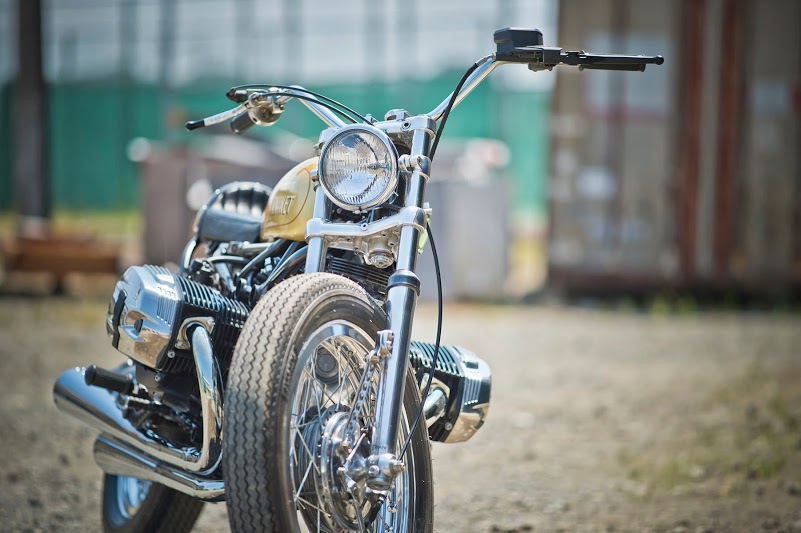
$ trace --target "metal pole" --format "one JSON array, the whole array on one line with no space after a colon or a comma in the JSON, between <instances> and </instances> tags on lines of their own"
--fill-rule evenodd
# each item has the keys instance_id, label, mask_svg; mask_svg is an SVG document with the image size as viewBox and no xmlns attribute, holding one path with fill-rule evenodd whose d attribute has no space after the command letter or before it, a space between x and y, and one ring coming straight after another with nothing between
<instances>
[{"instance_id":1,"label":"metal pole","mask_svg":"<svg viewBox=\"0 0 801 533\"><path fill-rule=\"evenodd\" d=\"M283 8L285 33L284 40L285 45L284 54L285 74L291 83L298 83L302 80L303 68L303 47L302 22L300 19L300 14L302 7L302 0L284 0L284 4Z\"/></svg>"},{"instance_id":2,"label":"metal pole","mask_svg":"<svg viewBox=\"0 0 801 533\"><path fill-rule=\"evenodd\" d=\"M374 78L379 79L383 78L384 73L389 64L387 55L388 49L385 42L387 33L383 31L383 16L382 11L385 10L385 4L386 0L365 0L364 10L365 14L364 45L364 61L366 77L369 80ZM372 68L374 64L377 68Z\"/></svg>"},{"instance_id":3,"label":"metal pole","mask_svg":"<svg viewBox=\"0 0 801 533\"><path fill-rule=\"evenodd\" d=\"M49 172L49 153L46 142L48 118L47 109L47 92L43 73L42 42L42 0L17 0L18 26L18 72L14 95L14 173L19 213L18 233L22 236L42 236L46 231L51 212Z\"/></svg>"},{"instance_id":4,"label":"metal pole","mask_svg":"<svg viewBox=\"0 0 801 533\"><path fill-rule=\"evenodd\" d=\"M136 61L138 33L137 18L137 0L123 0L119 7L119 64L118 115L119 119L118 136L118 154L125 154L127 145L134 136L135 107L134 96L136 92L134 85L134 72ZM131 163L126 157L118 156L119 166L116 182L116 203L118 207L125 206L127 198L125 187L123 183L127 176L132 174L133 170Z\"/></svg>"},{"instance_id":5,"label":"metal pole","mask_svg":"<svg viewBox=\"0 0 801 533\"><path fill-rule=\"evenodd\" d=\"M168 112L172 104L172 82L175 63L176 0L161 0L161 18L159 42L160 65L159 76L160 91L159 98L160 115L162 119L163 130L166 134L169 128L166 121Z\"/></svg>"},{"instance_id":6,"label":"metal pole","mask_svg":"<svg viewBox=\"0 0 801 533\"><path fill-rule=\"evenodd\" d=\"M257 44L255 40L259 34L255 31L256 25L254 21L256 10L256 4L254 0L233 0L232 9L236 11L235 26L234 49L235 57L237 58L234 75L244 80L252 78L254 63L251 55L246 52L256 48Z\"/></svg>"}]
</instances>

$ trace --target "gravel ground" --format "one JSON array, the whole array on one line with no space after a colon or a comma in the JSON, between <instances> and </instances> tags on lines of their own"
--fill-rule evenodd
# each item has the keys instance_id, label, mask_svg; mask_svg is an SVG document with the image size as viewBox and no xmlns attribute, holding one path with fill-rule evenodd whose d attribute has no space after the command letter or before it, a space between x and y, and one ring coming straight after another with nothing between
<instances>
[{"instance_id":1,"label":"gravel ground","mask_svg":"<svg viewBox=\"0 0 801 533\"><path fill-rule=\"evenodd\" d=\"M469 347L489 362L494 372L492 405L488 422L470 442L459 445L435 444L436 530L444 532L621 531L710 532L801 531L801 317L760 313L669 316L559 308L457 306L446 309L443 341ZM106 340L103 323L105 300L14 298L0 298L0 368L4 381L0 391L0 476L7 495L0 500L0 531L98 531L100 474L91 457L93 431L57 413L51 398L51 385L62 369L94 363L110 366L120 359ZM228 530L225 505L208 505L194 531L208 532ZM435 309L423 306L417 317L417 338L433 340Z\"/></svg>"}]
</instances>

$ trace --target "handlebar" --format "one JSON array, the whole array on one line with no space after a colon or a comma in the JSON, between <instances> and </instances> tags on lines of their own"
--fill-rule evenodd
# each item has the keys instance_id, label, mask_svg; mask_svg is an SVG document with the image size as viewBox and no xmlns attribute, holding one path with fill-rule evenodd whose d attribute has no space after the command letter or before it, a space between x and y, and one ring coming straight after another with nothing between
<instances>
[{"instance_id":1,"label":"handlebar","mask_svg":"<svg viewBox=\"0 0 801 533\"><path fill-rule=\"evenodd\" d=\"M459 93L454 101L453 109L462 101L496 68L501 64L492 55L488 55L477 61L478 68L468 77ZM427 114L435 121L439 121L442 117L449 104L454 93L450 93L439 105Z\"/></svg>"},{"instance_id":2,"label":"handlebar","mask_svg":"<svg viewBox=\"0 0 801 533\"><path fill-rule=\"evenodd\" d=\"M580 70L588 69L628 71L644 71L647 64L662 65L665 59L660 56L597 54L591 54L584 51L572 51L562 52L561 48L556 47L534 46L514 49L505 59L510 62L527 63L531 71L551 70L558 65L578 66Z\"/></svg>"},{"instance_id":3,"label":"handlebar","mask_svg":"<svg viewBox=\"0 0 801 533\"><path fill-rule=\"evenodd\" d=\"M562 52L562 48L543 46L542 33L535 29L505 28L495 32L496 53L482 58L474 64L472 73L467 77L455 98L452 93L426 115L439 122L448 108L453 109L462 101L499 65L510 63L525 63L531 71L551 70L558 65L578 66L580 70L644 71L648 64L662 65L665 61L662 56L591 54L582 50ZM202 120L186 122L186 128L191 130L233 119L232 129L239 134L255 124L269 126L277 121L285 103L294 98L299 100L330 127L340 128L347 124L327 105L316 97L331 101L320 95L316 95L299 86L242 86L231 90L225 95L233 101L239 103L237 107ZM358 118L369 120L356 113Z\"/></svg>"},{"instance_id":4,"label":"handlebar","mask_svg":"<svg viewBox=\"0 0 801 533\"><path fill-rule=\"evenodd\" d=\"M496 60L509 63L527 63L531 71L550 70L559 64L577 66L581 69L595 69L637 71L644 71L647 64L661 65L665 61L662 56L589 54L582 50L563 52L562 48L543 46L543 36L539 30L533 29L508 27L495 31L494 38L497 48L495 56Z\"/></svg>"}]
</instances>

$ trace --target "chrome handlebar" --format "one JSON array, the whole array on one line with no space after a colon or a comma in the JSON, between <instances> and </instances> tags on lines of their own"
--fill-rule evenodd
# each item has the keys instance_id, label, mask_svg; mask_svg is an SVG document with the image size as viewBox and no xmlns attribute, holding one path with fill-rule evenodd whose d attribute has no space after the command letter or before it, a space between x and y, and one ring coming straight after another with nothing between
<instances>
[{"instance_id":1,"label":"chrome handlebar","mask_svg":"<svg viewBox=\"0 0 801 533\"><path fill-rule=\"evenodd\" d=\"M200 120L186 122L186 129L191 130L220 123L233 118L244 112L260 108L264 111L271 112L277 108L279 113L287 102L295 97L329 126L338 128L348 125L338 115L320 103L318 99L308 93L303 87L293 85L291 89L273 88L269 89L247 90L244 96L246 100L236 107L227 111ZM457 106L497 67L507 62L495 60L495 55L493 54L481 58L476 62L479 66L466 80L462 89L456 97L453 107ZM450 93L437 107L425 115L436 121L440 121L454 93Z\"/></svg>"},{"instance_id":2,"label":"chrome handlebar","mask_svg":"<svg viewBox=\"0 0 801 533\"><path fill-rule=\"evenodd\" d=\"M453 108L458 106L493 70L504 63L496 60L492 54L484 57L475 62L479 66L468 78L465 82L463 87L454 101ZM450 93L439 105L427 114L427 115L437 122L441 119L454 93Z\"/></svg>"}]
</instances>

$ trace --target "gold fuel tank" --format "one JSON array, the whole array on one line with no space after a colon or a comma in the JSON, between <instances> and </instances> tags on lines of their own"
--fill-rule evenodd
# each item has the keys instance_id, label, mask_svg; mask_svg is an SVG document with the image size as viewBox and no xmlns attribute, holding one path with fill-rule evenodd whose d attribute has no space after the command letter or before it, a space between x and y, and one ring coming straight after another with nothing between
<instances>
[{"instance_id":1,"label":"gold fuel tank","mask_svg":"<svg viewBox=\"0 0 801 533\"><path fill-rule=\"evenodd\" d=\"M298 164L284 175L273 189L266 207L260 235L262 241L268 241L281 238L297 241L305 240L306 223L313 217L315 194L312 178L312 174L317 172L318 164L318 157L313 157Z\"/></svg>"}]
</instances>

